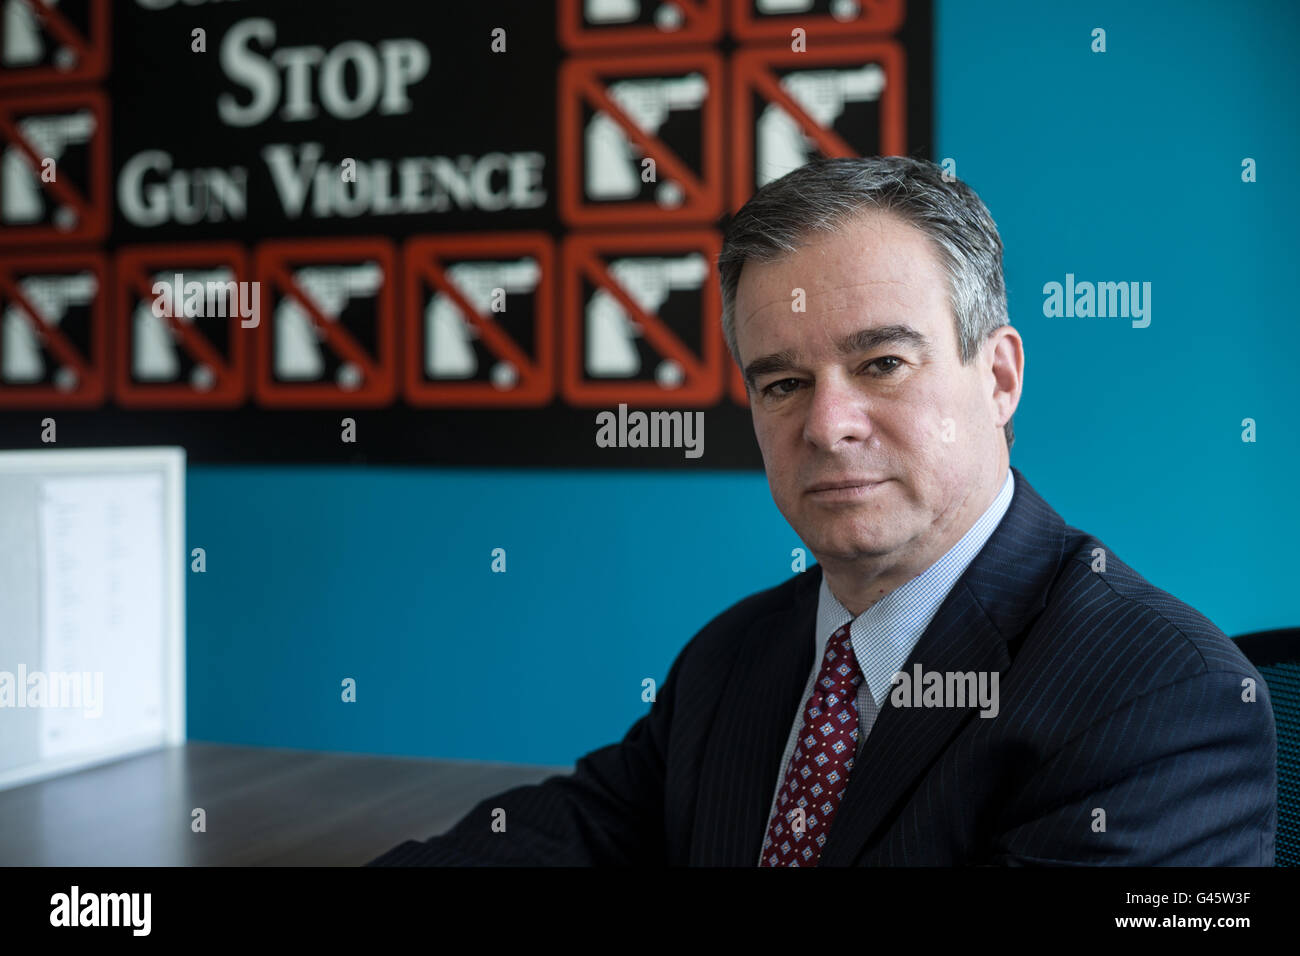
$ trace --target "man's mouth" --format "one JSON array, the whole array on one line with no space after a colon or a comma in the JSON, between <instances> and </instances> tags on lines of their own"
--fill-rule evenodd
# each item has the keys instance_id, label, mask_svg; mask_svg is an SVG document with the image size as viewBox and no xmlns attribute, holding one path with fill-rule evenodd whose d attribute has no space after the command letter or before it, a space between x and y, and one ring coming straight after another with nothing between
<instances>
[{"instance_id":1,"label":"man's mouth","mask_svg":"<svg viewBox=\"0 0 1300 956\"><path fill-rule=\"evenodd\" d=\"M851 500L870 495L886 483L888 479L864 478L843 479L819 482L809 486L804 493L815 499L824 501Z\"/></svg>"}]
</instances>

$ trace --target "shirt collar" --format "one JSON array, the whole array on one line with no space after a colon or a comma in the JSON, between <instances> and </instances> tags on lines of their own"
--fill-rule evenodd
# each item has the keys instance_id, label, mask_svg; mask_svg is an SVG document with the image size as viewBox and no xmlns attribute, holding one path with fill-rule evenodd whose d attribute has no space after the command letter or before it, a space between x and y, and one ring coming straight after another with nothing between
<instances>
[{"instance_id":1,"label":"shirt collar","mask_svg":"<svg viewBox=\"0 0 1300 956\"><path fill-rule=\"evenodd\" d=\"M852 619L851 641L858 661L876 704L880 706L891 687L892 677L905 663L912 650L957 580L984 545L1004 516L1014 494L1014 480L1009 466L1001 490L986 510L951 549L924 572L883 597L856 618L832 595L823 572L819 595L815 636L816 646L814 660L819 667L830 635Z\"/></svg>"}]
</instances>

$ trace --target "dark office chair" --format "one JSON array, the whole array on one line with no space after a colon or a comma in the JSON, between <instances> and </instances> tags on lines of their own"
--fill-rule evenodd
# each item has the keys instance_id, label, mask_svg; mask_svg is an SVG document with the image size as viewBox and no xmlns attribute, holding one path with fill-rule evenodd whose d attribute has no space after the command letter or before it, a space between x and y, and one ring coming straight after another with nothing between
<instances>
[{"instance_id":1,"label":"dark office chair","mask_svg":"<svg viewBox=\"0 0 1300 956\"><path fill-rule=\"evenodd\" d=\"M1284 628L1245 634L1234 639L1236 643L1266 681L1276 721L1278 774L1278 821L1274 864L1278 866L1300 866L1300 628Z\"/></svg>"}]
</instances>

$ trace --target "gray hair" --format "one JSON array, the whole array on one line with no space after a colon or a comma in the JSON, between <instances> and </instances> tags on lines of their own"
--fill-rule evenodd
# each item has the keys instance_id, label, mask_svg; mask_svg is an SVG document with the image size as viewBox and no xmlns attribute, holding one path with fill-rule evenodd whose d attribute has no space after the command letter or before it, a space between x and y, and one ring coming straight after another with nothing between
<instances>
[{"instance_id":1,"label":"gray hair","mask_svg":"<svg viewBox=\"0 0 1300 956\"><path fill-rule=\"evenodd\" d=\"M741 271L747 261L768 262L794 252L812 231L833 232L866 208L891 213L927 234L948 277L949 293L962 365L971 364L983 343L997 328L1009 324L1002 261L1003 246L995 224L983 202L970 187L929 161L899 156L817 159L761 187L729 222L717 265L721 283L723 332L732 357L739 364L734 308ZM1015 438L1011 419L1003 426L1008 450Z\"/></svg>"}]
</instances>

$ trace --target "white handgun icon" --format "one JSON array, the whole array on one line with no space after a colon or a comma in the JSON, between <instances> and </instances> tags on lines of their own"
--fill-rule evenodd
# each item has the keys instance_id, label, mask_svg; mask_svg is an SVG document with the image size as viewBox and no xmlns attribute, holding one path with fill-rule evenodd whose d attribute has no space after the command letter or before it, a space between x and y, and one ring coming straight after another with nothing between
<instances>
[{"instance_id":1,"label":"white handgun icon","mask_svg":"<svg viewBox=\"0 0 1300 956\"><path fill-rule=\"evenodd\" d=\"M877 64L867 64L858 69L804 71L786 75L780 84L820 127L830 127L849 102L871 102L879 99L886 82L884 70ZM795 120L780 105L768 104L757 120L755 168L757 186L761 186L808 162L817 149Z\"/></svg>"},{"instance_id":2,"label":"white handgun icon","mask_svg":"<svg viewBox=\"0 0 1300 956\"><path fill-rule=\"evenodd\" d=\"M167 318L155 316L151 301L140 301L133 314L131 373L133 380L143 382L173 382L181 375L175 335ZM189 271L182 273L186 282L196 281L206 289L208 281L226 283L236 278L228 267L213 270ZM199 364L191 372L191 385L204 390L211 388L215 381L215 371L205 365ZM184 315L184 300L170 304L170 310L178 322L193 323L194 318ZM154 273L153 283L171 284L174 271Z\"/></svg>"},{"instance_id":3,"label":"white handgun icon","mask_svg":"<svg viewBox=\"0 0 1300 956\"><path fill-rule=\"evenodd\" d=\"M314 381L324 376L325 364L319 340L325 336L295 297L286 295L280 301L274 313L274 373L277 379L287 381ZM383 286L384 272L376 261L347 266L313 266L295 270L293 274L295 282L329 321L336 321L352 298L372 296ZM361 370L349 362L343 362L337 372L340 387L351 389L361 385Z\"/></svg>"},{"instance_id":4,"label":"white handgun icon","mask_svg":"<svg viewBox=\"0 0 1300 956\"><path fill-rule=\"evenodd\" d=\"M639 195L642 185L640 166L641 156L616 121L604 111L598 111L585 129L586 193L589 198L600 200L628 199ZM699 109L708 94L708 82L702 74L692 73L675 79L622 80L609 85L610 96L642 131L653 134L657 132L672 110ZM662 205L677 205L681 198L681 189L675 182L660 182L655 199Z\"/></svg>"},{"instance_id":5,"label":"white handgun icon","mask_svg":"<svg viewBox=\"0 0 1300 956\"><path fill-rule=\"evenodd\" d=\"M29 158L15 146L7 147L0 162L0 219L7 223L29 223L42 221L46 214L46 203L39 177L41 169L33 169ZM21 136L41 159L59 160L68 145L88 143L95 129L95 119L88 109L66 114L30 117L17 123ZM68 229L76 226L76 212L70 208L60 206L50 219L58 227Z\"/></svg>"},{"instance_id":6,"label":"white handgun icon","mask_svg":"<svg viewBox=\"0 0 1300 956\"><path fill-rule=\"evenodd\" d=\"M594 377L632 377L640 372L642 362L632 339L640 334L640 327L609 292L601 288L593 296L586 309L585 366L587 373ZM677 258L624 258L611 261L608 271L644 311L655 315L672 290L699 289L706 280L709 266L702 255L694 253ZM656 369L656 381L670 389L680 384L683 372L678 363L670 359L662 362Z\"/></svg>"},{"instance_id":7,"label":"white handgun icon","mask_svg":"<svg viewBox=\"0 0 1300 956\"><path fill-rule=\"evenodd\" d=\"M473 377L478 372L478 360L470 342L478 336L478 332L449 297L439 292L432 297L425 311L425 346L424 363L427 376L436 379L465 379ZM479 313L490 313L495 289L502 289L506 295L528 293L535 290L541 278L541 268L536 260L527 257L511 262L486 262L458 263L446 269L448 279ZM519 370L507 362L499 362L492 369L491 380L500 387L509 387L517 381Z\"/></svg>"},{"instance_id":8,"label":"white handgun icon","mask_svg":"<svg viewBox=\"0 0 1300 956\"><path fill-rule=\"evenodd\" d=\"M0 351L0 381L9 384L29 384L42 381L46 376L46 365L41 348L42 335L33 326L31 317L16 304L10 304L3 315L3 347ZM98 289L98 281L93 273L85 272L67 275L31 276L18 282L23 296L46 325L56 326L63 320L70 306L91 304ZM63 365L54 376L54 385L65 390L75 388L77 384L76 372L71 368Z\"/></svg>"}]
</instances>

